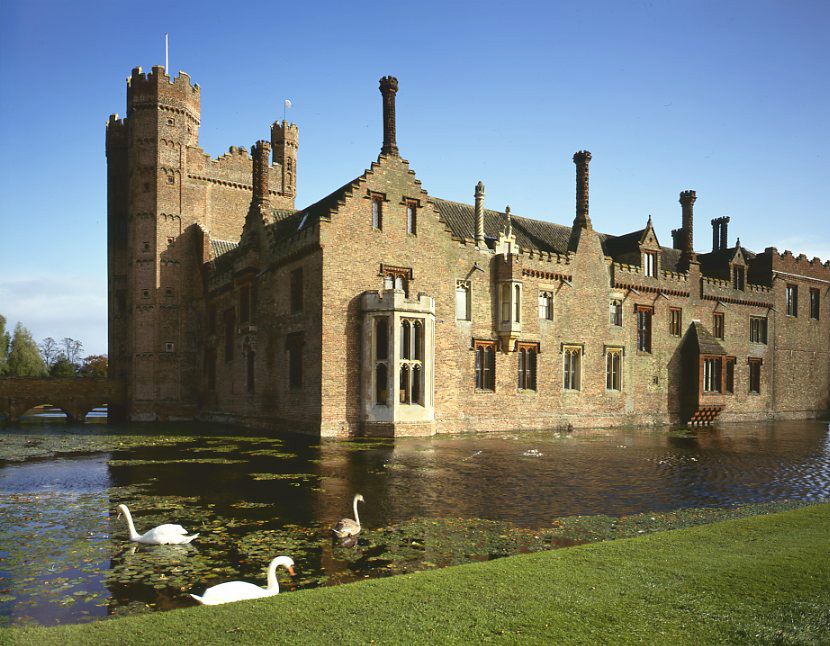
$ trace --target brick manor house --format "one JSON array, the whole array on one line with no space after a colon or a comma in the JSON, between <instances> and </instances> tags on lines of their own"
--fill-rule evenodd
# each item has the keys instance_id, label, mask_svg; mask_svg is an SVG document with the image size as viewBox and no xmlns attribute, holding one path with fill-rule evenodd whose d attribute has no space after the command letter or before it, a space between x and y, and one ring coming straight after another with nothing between
<instances>
[{"instance_id":1,"label":"brick manor house","mask_svg":"<svg viewBox=\"0 0 830 646\"><path fill-rule=\"evenodd\" d=\"M199 147L200 90L184 72L172 79L161 66L148 73L135 68L127 82L127 118L112 115L107 122L109 350L111 378L126 381L128 417L134 420L206 419L305 432L327 437L422 435L443 432L504 430L817 417L828 412L830 383L830 263L770 247L759 253L727 242L728 217L712 220L712 250L699 254L693 245L694 190L680 191L680 223L670 247L660 245L650 219L639 229L619 236L598 232L588 214L589 151L576 152L576 213L570 226L485 209L485 186L478 182L470 205L429 196L397 149L395 120L396 78L382 78L383 146L366 172L306 208L295 209L298 128L284 120L273 123L268 140L212 158Z\"/></svg>"}]
</instances>

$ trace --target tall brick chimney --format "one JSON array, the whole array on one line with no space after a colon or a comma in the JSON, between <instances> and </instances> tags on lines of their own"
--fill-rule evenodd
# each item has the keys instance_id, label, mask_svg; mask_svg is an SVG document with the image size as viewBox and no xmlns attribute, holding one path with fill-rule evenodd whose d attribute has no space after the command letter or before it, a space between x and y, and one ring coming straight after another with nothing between
<instances>
[{"instance_id":1,"label":"tall brick chimney","mask_svg":"<svg viewBox=\"0 0 830 646\"><path fill-rule=\"evenodd\" d=\"M574 222L574 228L592 228L589 213L589 163L591 159L591 153L588 151L579 151L573 155L573 161L576 166L576 216Z\"/></svg>"},{"instance_id":2,"label":"tall brick chimney","mask_svg":"<svg viewBox=\"0 0 830 646\"><path fill-rule=\"evenodd\" d=\"M475 187L475 235L476 245L479 247L485 247L484 224L484 203L485 187L482 181L479 181Z\"/></svg>"},{"instance_id":3,"label":"tall brick chimney","mask_svg":"<svg viewBox=\"0 0 830 646\"><path fill-rule=\"evenodd\" d=\"M713 229L713 251L724 250L727 248L727 236L728 224L730 220L730 216L723 216L723 217L712 219L711 222Z\"/></svg>"},{"instance_id":4,"label":"tall brick chimney","mask_svg":"<svg viewBox=\"0 0 830 646\"><path fill-rule=\"evenodd\" d=\"M399 153L396 140L395 96L398 90L398 81L395 77L389 76L385 76L380 79L380 91L383 97L383 119L384 139L381 154L393 155L397 156Z\"/></svg>"},{"instance_id":5,"label":"tall brick chimney","mask_svg":"<svg viewBox=\"0 0 830 646\"><path fill-rule=\"evenodd\" d=\"M694 251L693 238L693 206L696 200L696 194L694 190L686 190L681 192L679 201L682 208L682 246L681 263L686 266L691 262L696 262L696 255Z\"/></svg>"},{"instance_id":6,"label":"tall brick chimney","mask_svg":"<svg viewBox=\"0 0 830 646\"><path fill-rule=\"evenodd\" d=\"M269 162L271 146L269 142L264 140L258 140L254 146L252 151L253 163L253 201L260 203L264 203L270 201L268 181L269 177Z\"/></svg>"}]
</instances>

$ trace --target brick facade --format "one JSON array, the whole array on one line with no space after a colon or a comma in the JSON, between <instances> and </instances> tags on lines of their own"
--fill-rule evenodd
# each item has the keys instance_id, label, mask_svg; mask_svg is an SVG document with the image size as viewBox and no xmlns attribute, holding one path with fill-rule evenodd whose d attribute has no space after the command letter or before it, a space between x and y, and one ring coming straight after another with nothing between
<instances>
[{"instance_id":1,"label":"brick facade","mask_svg":"<svg viewBox=\"0 0 830 646\"><path fill-rule=\"evenodd\" d=\"M588 213L588 151L576 153L577 207L572 226L557 225L484 208L484 184L474 187L475 207L429 196L397 150L395 115L397 79L382 78L384 137L381 154L362 175L309 207L295 211L297 127L283 122L272 125L270 142L257 142L252 156L238 147L214 161L198 147L200 89L183 74L172 81L158 66L148 76L135 69L128 82L127 119L110 118L107 126L110 320L110 354L113 377L127 380L129 415L134 419L205 418L287 429L334 437L618 425L819 416L830 406L830 264L768 249L756 254L737 244L729 248L716 229L712 252L695 253L693 233L694 190L680 193L680 225L671 248L661 246L649 220L643 228L617 237L597 232ZM787 285L798 287L798 316L787 315ZM811 318L811 290L818 295L818 319ZM476 381L484 369L493 382Z\"/></svg>"}]
</instances>

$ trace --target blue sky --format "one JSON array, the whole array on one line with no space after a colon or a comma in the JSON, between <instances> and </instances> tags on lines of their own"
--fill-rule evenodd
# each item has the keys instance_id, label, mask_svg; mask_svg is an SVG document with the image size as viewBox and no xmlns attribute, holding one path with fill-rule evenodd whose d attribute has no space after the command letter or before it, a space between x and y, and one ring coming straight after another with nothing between
<instances>
[{"instance_id":1,"label":"blue sky","mask_svg":"<svg viewBox=\"0 0 830 646\"><path fill-rule=\"evenodd\" d=\"M488 207L569 224L574 215L574 150L591 150L591 215L596 229L615 234L640 228L651 213L662 244L671 245L670 230L680 225L679 190L696 189L696 246L701 252L711 247L710 218L731 215L729 238L758 251L769 245L830 259L830 214L827 205L830 96L830 2L570 2L152 3L93 3L2 0L0 16L0 313L25 323L36 336L79 337L90 352L106 351L106 250L104 124L108 114L125 112L125 79L132 67L164 64L163 33L170 32L170 69L187 71L202 88L201 146L213 156L266 136L286 97L295 102L289 118L299 124L298 207L314 201L361 173L376 156L382 141L378 77L391 73L399 78L398 145L431 195L470 202L476 181L486 182Z\"/></svg>"}]
</instances>

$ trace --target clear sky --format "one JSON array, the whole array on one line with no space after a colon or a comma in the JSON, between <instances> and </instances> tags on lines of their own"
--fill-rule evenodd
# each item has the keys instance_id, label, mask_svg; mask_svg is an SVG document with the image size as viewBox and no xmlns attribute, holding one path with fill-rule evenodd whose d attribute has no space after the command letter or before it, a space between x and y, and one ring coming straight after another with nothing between
<instances>
[{"instance_id":1,"label":"clear sky","mask_svg":"<svg viewBox=\"0 0 830 646\"><path fill-rule=\"evenodd\" d=\"M213 156L268 136L270 122L281 117L284 97L295 103L289 116L300 128L297 207L308 205L358 175L376 158L382 140L379 77L390 73L400 79L397 107L399 147L431 195L470 202L476 181L485 181L488 208L511 206L513 213L570 224L575 210L573 151L592 151L590 207L594 228L614 235L641 228L651 213L662 245L671 246L670 229L680 226L679 190L696 189L696 248L702 252L711 248L710 218L731 215L729 238L757 251L770 245L830 260L830 159L830 2L702 2L391 2L57 2L0 0L0 313L25 323L39 340L45 336L80 338L89 352L106 352L106 239L104 125L108 114L125 112L125 79L132 67L164 64L163 33L170 32L170 68L187 71L202 90L200 145Z\"/></svg>"}]
</instances>

